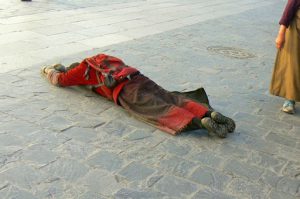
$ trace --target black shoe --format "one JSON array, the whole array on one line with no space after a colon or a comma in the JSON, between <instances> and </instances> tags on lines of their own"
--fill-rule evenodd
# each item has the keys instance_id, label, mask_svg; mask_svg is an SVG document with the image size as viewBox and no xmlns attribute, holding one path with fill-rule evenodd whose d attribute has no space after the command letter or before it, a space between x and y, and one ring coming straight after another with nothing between
<instances>
[{"instance_id":1,"label":"black shoe","mask_svg":"<svg viewBox=\"0 0 300 199\"><path fill-rule=\"evenodd\" d=\"M231 118L225 116L218 112L212 112L211 114L211 118L216 122L220 124L225 124L225 125L227 128L229 133L235 132L234 131L236 127L236 123L235 125L234 119L233 121Z\"/></svg>"},{"instance_id":2,"label":"black shoe","mask_svg":"<svg viewBox=\"0 0 300 199\"><path fill-rule=\"evenodd\" d=\"M212 133L217 135L217 136L221 138L225 138L227 136L228 130L224 124L219 124L213 120L213 119L209 117L206 117L201 119L201 123L204 128L208 130L209 134L213 134Z\"/></svg>"}]
</instances>

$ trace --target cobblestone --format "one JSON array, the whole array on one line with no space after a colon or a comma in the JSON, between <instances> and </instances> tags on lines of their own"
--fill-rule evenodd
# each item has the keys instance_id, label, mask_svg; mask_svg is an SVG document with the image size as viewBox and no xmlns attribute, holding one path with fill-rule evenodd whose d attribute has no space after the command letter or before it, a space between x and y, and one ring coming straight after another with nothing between
<instances>
[{"instance_id":1,"label":"cobblestone","mask_svg":"<svg viewBox=\"0 0 300 199\"><path fill-rule=\"evenodd\" d=\"M120 189L114 196L115 198L122 199L131 199L148 198L163 198L164 196L164 194L158 192L146 191L140 191L125 189Z\"/></svg>"},{"instance_id":2,"label":"cobblestone","mask_svg":"<svg viewBox=\"0 0 300 199\"><path fill-rule=\"evenodd\" d=\"M120 172L119 174L123 176L130 181L142 180L146 178L154 172L154 170L143 165L135 162L134 162L130 164L121 171Z\"/></svg>"},{"instance_id":3,"label":"cobblestone","mask_svg":"<svg viewBox=\"0 0 300 199\"><path fill-rule=\"evenodd\" d=\"M191 179L196 182L200 184L205 185L212 188L219 190L224 190L225 188L229 183L232 177L221 172L211 168L205 167L200 167L192 174Z\"/></svg>"},{"instance_id":4,"label":"cobblestone","mask_svg":"<svg viewBox=\"0 0 300 199\"><path fill-rule=\"evenodd\" d=\"M166 176L159 180L154 186L156 189L170 196L182 198L182 197L186 197L190 195L195 192L196 192L197 188L197 185L192 183L173 176Z\"/></svg>"},{"instance_id":5,"label":"cobblestone","mask_svg":"<svg viewBox=\"0 0 300 199\"><path fill-rule=\"evenodd\" d=\"M267 195L269 190L268 189L267 187L261 184L257 184L247 181L243 179L237 178L238 179L234 179L232 183L230 184L229 188L233 190L233 192L239 195L241 196L239 197L250 198L266 198Z\"/></svg>"},{"instance_id":6,"label":"cobblestone","mask_svg":"<svg viewBox=\"0 0 300 199\"><path fill-rule=\"evenodd\" d=\"M166 157L159 162L159 166L167 171L179 176L187 176L194 170L197 165L197 164L188 160L180 158L176 156L172 156L170 157Z\"/></svg>"},{"instance_id":7,"label":"cobblestone","mask_svg":"<svg viewBox=\"0 0 300 199\"><path fill-rule=\"evenodd\" d=\"M117 155L113 153L104 151L98 152L100 153L95 154L89 158L88 163L90 166L95 167L99 167L110 171L114 171L121 168L122 166L122 159Z\"/></svg>"},{"instance_id":8,"label":"cobblestone","mask_svg":"<svg viewBox=\"0 0 300 199\"><path fill-rule=\"evenodd\" d=\"M255 180L259 178L263 172L263 169L261 169L257 167L250 165L246 163L235 160L230 160L226 163L225 168L226 170L235 174L239 176L246 177L252 180Z\"/></svg>"},{"instance_id":9,"label":"cobblestone","mask_svg":"<svg viewBox=\"0 0 300 199\"><path fill-rule=\"evenodd\" d=\"M212 190L202 190L198 192L191 198L194 199L204 198L207 199L214 199L218 198L223 199L233 199L237 198L231 195L228 195L218 191Z\"/></svg>"}]
</instances>

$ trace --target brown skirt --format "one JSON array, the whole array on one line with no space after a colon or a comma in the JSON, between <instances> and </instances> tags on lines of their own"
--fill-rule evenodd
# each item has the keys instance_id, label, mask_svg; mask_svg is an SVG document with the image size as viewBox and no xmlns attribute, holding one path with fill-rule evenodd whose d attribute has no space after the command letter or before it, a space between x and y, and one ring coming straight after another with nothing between
<instances>
[{"instance_id":1,"label":"brown skirt","mask_svg":"<svg viewBox=\"0 0 300 199\"><path fill-rule=\"evenodd\" d=\"M283 97L290 100L300 101L300 10L298 10L297 14L292 22L286 32L286 36L284 45L282 49L278 50L277 56L275 62L270 89L270 93L277 96Z\"/></svg>"},{"instance_id":2,"label":"brown skirt","mask_svg":"<svg viewBox=\"0 0 300 199\"><path fill-rule=\"evenodd\" d=\"M142 75L138 75L128 82L123 88L118 97L118 101L121 106L134 116L141 120L150 124L164 131L174 135L184 130L193 118L202 118L209 109L209 105L204 88L199 99L204 101L204 103L187 98L187 95L177 94L167 91L148 78ZM183 93L187 94L191 93Z\"/></svg>"}]
</instances>

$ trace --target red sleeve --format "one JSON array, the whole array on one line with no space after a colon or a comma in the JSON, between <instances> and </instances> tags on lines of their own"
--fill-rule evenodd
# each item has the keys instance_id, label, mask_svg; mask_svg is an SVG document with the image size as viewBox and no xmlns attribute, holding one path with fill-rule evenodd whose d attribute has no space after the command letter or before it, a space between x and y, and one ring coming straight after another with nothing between
<instances>
[{"instance_id":1,"label":"red sleeve","mask_svg":"<svg viewBox=\"0 0 300 199\"><path fill-rule=\"evenodd\" d=\"M291 22L293 19L296 13L299 6L300 2L299 0L288 0L287 4L284 11L279 23L280 25L284 25L284 26L288 27Z\"/></svg>"}]
</instances>

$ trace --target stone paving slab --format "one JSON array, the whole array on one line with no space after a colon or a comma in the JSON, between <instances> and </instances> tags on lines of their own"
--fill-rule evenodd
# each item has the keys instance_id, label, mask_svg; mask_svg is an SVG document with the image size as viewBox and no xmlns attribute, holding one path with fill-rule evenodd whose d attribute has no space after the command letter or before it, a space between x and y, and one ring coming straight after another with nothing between
<instances>
[{"instance_id":1,"label":"stone paving slab","mask_svg":"<svg viewBox=\"0 0 300 199\"><path fill-rule=\"evenodd\" d=\"M156 34L205 21L239 13L262 6L271 4L272 0L245 0L241 1L237 0L189 1L168 0L126 1L112 1L108 2L103 0L84 2L86 1L52 1L38 0L28 3L16 0L8 1L1 0L3 8L0 12L0 46L1 68L0 72L6 72L12 69L19 68L25 68L33 64L37 64L52 58L61 59L72 54L93 48L97 48L137 39L150 35ZM20 58L15 59L16 55Z\"/></svg>"},{"instance_id":2,"label":"stone paving slab","mask_svg":"<svg viewBox=\"0 0 300 199\"><path fill-rule=\"evenodd\" d=\"M274 42L278 26L277 22L284 5L284 1L235 1L155 0L141 1L137 0L89 1L72 0L35 1L28 3L16 1L1 1L0 18L0 44L1 48L0 63L0 198L99 198L103 199L116 198L193 198L251 198L294 199L300 197L300 137L300 108L296 115L287 115L279 111L283 100L267 94L275 55ZM51 85L40 75L39 69L42 64L62 63L67 64L101 52L121 57L127 63L136 67L168 90L187 90L204 86L214 108L234 118L237 123L236 132L223 139L208 136L204 130L193 131L176 136L171 136L137 120L115 105L82 87L58 88ZM90 30L76 27L84 23L100 23ZM111 22L105 25L95 17L105 17ZM121 27L122 17L129 20ZM141 19L133 19L142 12ZM103 38L115 40L107 43Z\"/></svg>"}]
</instances>

